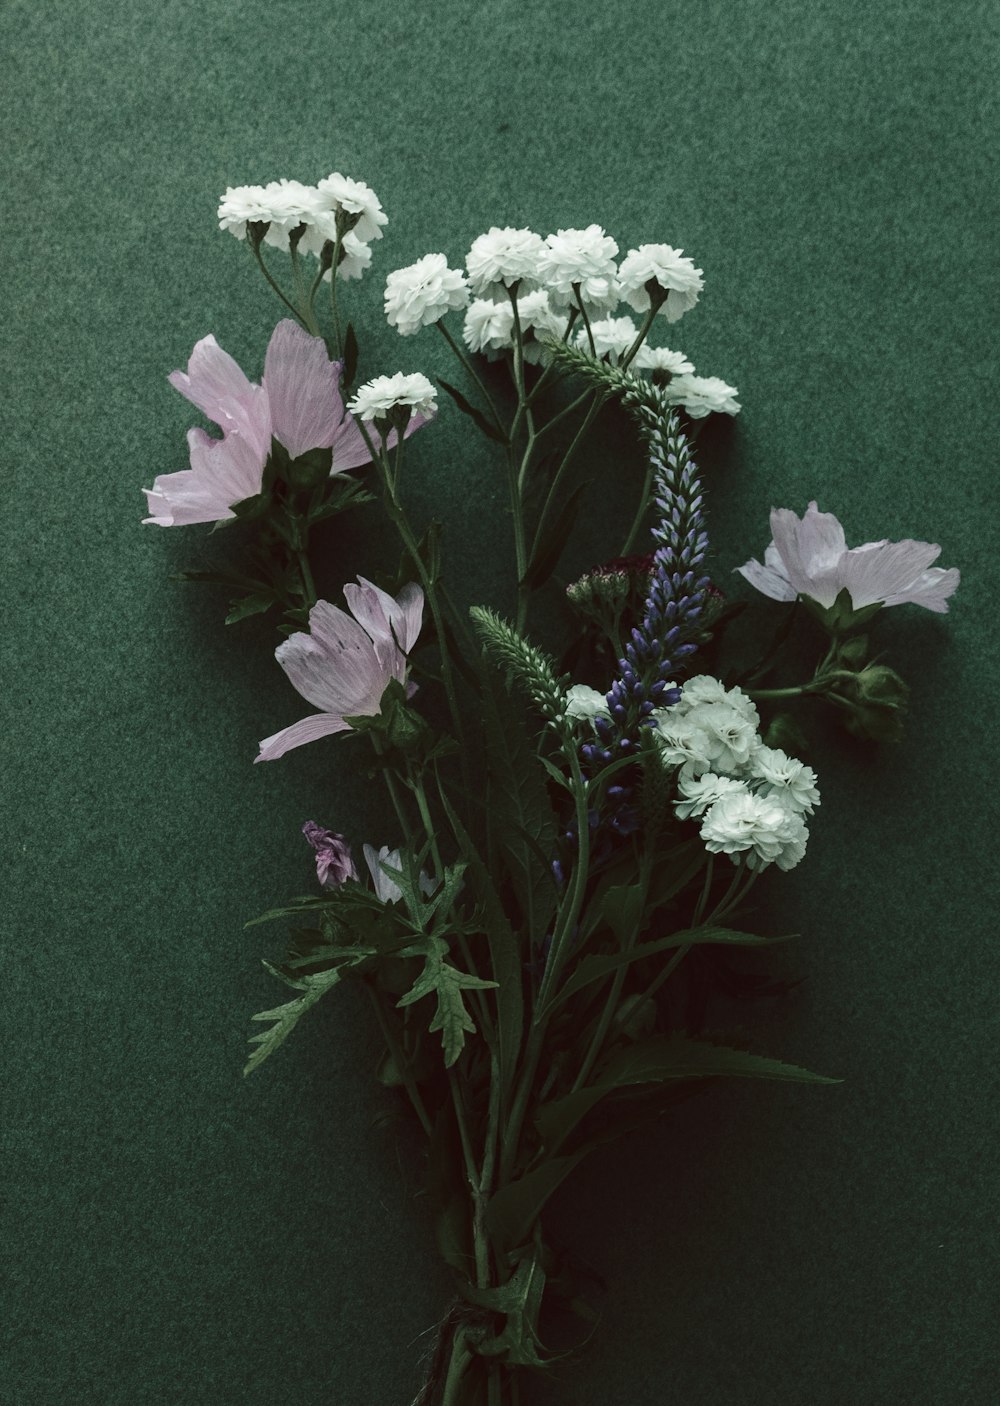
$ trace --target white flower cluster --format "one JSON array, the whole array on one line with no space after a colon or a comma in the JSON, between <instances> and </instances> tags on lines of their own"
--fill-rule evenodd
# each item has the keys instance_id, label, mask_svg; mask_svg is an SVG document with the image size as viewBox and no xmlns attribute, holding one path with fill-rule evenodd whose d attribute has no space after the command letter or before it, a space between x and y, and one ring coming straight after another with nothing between
<instances>
[{"instance_id":1,"label":"white flower cluster","mask_svg":"<svg viewBox=\"0 0 1000 1406\"><path fill-rule=\"evenodd\" d=\"M248 223L266 224L264 242L287 252L291 233L300 227L306 226L297 246L299 251L319 256L325 244L337 238L338 216L342 232L341 243L342 257L337 270L338 276L346 279L359 278L371 262L370 242L381 237L387 218L375 193L365 184L334 172L312 187L293 180L282 179L260 186L231 187L226 190L218 209L219 227L242 240L246 238Z\"/></svg>"},{"instance_id":2,"label":"white flower cluster","mask_svg":"<svg viewBox=\"0 0 1000 1406\"><path fill-rule=\"evenodd\" d=\"M703 287L702 273L682 251L665 244L645 244L629 251L617 265L618 244L600 225L592 224L582 229L561 229L544 238L528 228L494 227L474 240L465 260L465 272L449 268L443 254L431 254L389 275L385 291L385 316L403 336L438 321L449 310L465 309L463 336L467 348L492 360L511 352L517 334L512 297L516 300L524 360L535 363L550 360L549 342L566 339L576 323L575 346L617 366L631 352L630 367L667 383L667 397L697 419L714 412L735 415L740 409L736 389L717 378L694 376L694 365L679 351L643 344L633 352L640 330L630 316L613 316L623 301L639 312L648 312L656 295L657 313L673 323L696 304ZM590 327L579 325L581 303Z\"/></svg>"},{"instance_id":3,"label":"white flower cluster","mask_svg":"<svg viewBox=\"0 0 1000 1406\"><path fill-rule=\"evenodd\" d=\"M391 376L379 376L359 387L346 409L362 421L387 420L396 407L403 407L411 413L430 418L436 413L436 387L421 373L406 374L399 372Z\"/></svg>"},{"instance_id":4,"label":"white flower cluster","mask_svg":"<svg viewBox=\"0 0 1000 1406\"><path fill-rule=\"evenodd\" d=\"M704 675L690 679L682 688L680 702L652 713L661 754L666 765L678 767L676 813L680 819L701 819L701 836L709 852L728 854L736 864L743 855L750 870L759 870L774 862L784 871L793 868L804 856L808 835L804 817L811 814L820 801L814 770L780 750L765 746L759 735L759 717L754 703L738 688L726 689L717 679Z\"/></svg>"}]
</instances>

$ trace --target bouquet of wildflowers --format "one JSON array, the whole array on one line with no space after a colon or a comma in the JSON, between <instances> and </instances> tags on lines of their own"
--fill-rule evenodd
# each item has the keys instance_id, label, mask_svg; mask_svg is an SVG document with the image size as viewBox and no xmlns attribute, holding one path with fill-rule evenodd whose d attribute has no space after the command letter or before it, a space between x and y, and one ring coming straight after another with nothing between
<instances>
[{"instance_id":1,"label":"bouquet of wildflowers","mask_svg":"<svg viewBox=\"0 0 1000 1406\"><path fill-rule=\"evenodd\" d=\"M185 575L224 584L233 596L228 623L269 611L281 636L274 658L312 711L261 742L257 761L273 763L298 746L354 746L358 764L384 784L394 832L367 838L336 808L302 826L316 859L317 889L263 915L292 925L285 954L264 964L291 996L256 1016L248 1073L274 1053L311 1009L347 980L362 986L385 1047L379 1075L412 1112L440 1252L454 1274L454 1300L443 1308L415 1406L516 1403L522 1371L541 1371L556 1358L549 1327L560 1306L592 1317L575 1264L546 1235L546 1202L592 1149L636 1128L720 1077L828 1082L818 1074L732 1044L677 994L693 968L700 983L733 978L740 951L783 939L756 935L740 921L748 894L765 869L792 870L803 860L819 792L815 771L796 756L808 743L790 706L808 694L863 739L898 740L908 689L872 649L867 627L882 609L907 602L944 612L960 575L934 566L940 547L912 540L848 546L838 518L818 508L773 510L764 555L735 569L774 606L774 640L760 658L736 668L743 610L711 580L705 494L693 450L705 417L739 412L736 390L657 338L698 305L703 272L669 244L645 244L626 252L598 225L548 234L496 226L474 240L460 269L435 252L385 278L384 315L404 339L435 327L457 359L457 384L401 370L356 384L360 341L345 285L365 274L388 219L370 187L335 173L310 188L292 180L226 191L219 223L245 244L286 313L270 335L257 383L208 335L170 380L222 433L189 430L190 467L158 477L147 494L151 524L232 524L241 562ZM510 497L510 593L498 602L456 601L445 587L446 544L439 524L412 522L406 486L431 448L441 391L491 453ZM583 500L577 456L598 416L609 406L631 429L623 454L645 465L630 531L581 580L557 586L560 560ZM343 603L316 598L312 537L315 525L347 510L378 514L402 555L398 575L343 583ZM569 649L534 639L527 624L537 596L561 594L576 621ZM804 681L789 641L802 616L819 659Z\"/></svg>"}]
</instances>

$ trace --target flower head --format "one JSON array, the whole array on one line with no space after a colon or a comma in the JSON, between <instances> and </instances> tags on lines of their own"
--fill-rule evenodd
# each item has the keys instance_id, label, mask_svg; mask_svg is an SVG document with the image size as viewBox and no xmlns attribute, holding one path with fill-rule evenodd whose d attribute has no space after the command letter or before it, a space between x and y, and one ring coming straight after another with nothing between
<instances>
[{"instance_id":1,"label":"flower head","mask_svg":"<svg viewBox=\"0 0 1000 1406\"><path fill-rule=\"evenodd\" d=\"M670 403L681 405L692 419L704 418L713 413L738 414L742 408L736 398L738 390L716 377L700 377L686 373L673 374L665 390Z\"/></svg>"},{"instance_id":2,"label":"flower head","mask_svg":"<svg viewBox=\"0 0 1000 1406\"><path fill-rule=\"evenodd\" d=\"M153 489L145 491L151 516L144 521L164 526L220 521L234 517L233 505L260 492L273 437L295 458L313 448L332 449L331 476L360 466L371 460L361 432L345 411L341 393L342 363L330 360L322 339L313 337L289 318L277 324L267 348L262 385L252 384L233 358L209 334L194 346L186 372L174 371L169 382L224 432L219 440L198 427L188 432L191 468L156 478Z\"/></svg>"},{"instance_id":3,"label":"flower head","mask_svg":"<svg viewBox=\"0 0 1000 1406\"><path fill-rule=\"evenodd\" d=\"M431 252L412 265L389 274L386 282L384 302L387 321L403 336L414 334L423 326L437 322L447 311L466 307L469 300L466 278L462 271L448 269L446 255Z\"/></svg>"},{"instance_id":4,"label":"flower head","mask_svg":"<svg viewBox=\"0 0 1000 1406\"><path fill-rule=\"evenodd\" d=\"M366 244L383 237L382 229L388 222L378 197L365 183L344 176L337 171L318 182L316 189L318 206L335 216L342 211L355 219L350 230L359 242Z\"/></svg>"},{"instance_id":5,"label":"flower head","mask_svg":"<svg viewBox=\"0 0 1000 1406\"><path fill-rule=\"evenodd\" d=\"M291 749L326 735L350 730L349 717L378 716L383 693L391 681L405 683L408 655L420 631L424 598L421 588L411 582L394 598L361 577L358 584L343 588L352 615L321 599L309 613L309 633L297 632L279 645L274 655L297 691L321 711L311 715L261 742L257 762L277 759Z\"/></svg>"},{"instance_id":6,"label":"flower head","mask_svg":"<svg viewBox=\"0 0 1000 1406\"><path fill-rule=\"evenodd\" d=\"M576 720L592 722L596 716L609 716L609 711L605 696L595 689L585 685L573 685L568 691L566 697L565 712L567 716Z\"/></svg>"},{"instance_id":7,"label":"flower head","mask_svg":"<svg viewBox=\"0 0 1000 1406\"><path fill-rule=\"evenodd\" d=\"M512 307L509 302L496 302L488 298L480 298L473 301L468 308L463 327L463 339L471 351L495 355L512 348L514 335L514 316Z\"/></svg>"},{"instance_id":8,"label":"flower head","mask_svg":"<svg viewBox=\"0 0 1000 1406\"><path fill-rule=\"evenodd\" d=\"M398 407L409 411L411 420L418 418L422 423L436 414L436 388L422 373L407 374L399 372L391 376L377 377L361 386L347 406L349 411L362 421L387 420Z\"/></svg>"},{"instance_id":9,"label":"flower head","mask_svg":"<svg viewBox=\"0 0 1000 1406\"><path fill-rule=\"evenodd\" d=\"M745 786L738 785L736 789L729 789L712 804L702 820L701 835L710 853L724 853L734 857L745 853L748 868L760 870L773 862L783 871L794 867L804 855L807 841L807 829L801 817L775 799L750 792Z\"/></svg>"},{"instance_id":10,"label":"flower head","mask_svg":"<svg viewBox=\"0 0 1000 1406\"><path fill-rule=\"evenodd\" d=\"M770 520L773 539L766 550L763 565L754 558L737 569L755 588L774 600L793 601L801 594L825 608L832 607L841 591L847 589L854 611L873 605L917 604L936 612L947 612L947 601L960 584L959 570L932 567L941 551L940 545L908 539L893 543L885 539L848 549L843 528L836 516L821 512L813 500L801 520L790 509L772 509Z\"/></svg>"},{"instance_id":11,"label":"flower head","mask_svg":"<svg viewBox=\"0 0 1000 1406\"><path fill-rule=\"evenodd\" d=\"M666 373L673 377L693 373L695 368L683 353L664 347L653 347L645 343L637 352L632 365L632 369Z\"/></svg>"},{"instance_id":12,"label":"flower head","mask_svg":"<svg viewBox=\"0 0 1000 1406\"><path fill-rule=\"evenodd\" d=\"M376 895L382 903L396 903L402 896L402 889L385 870L390 869L403 875L415 867L411 854L404 856L399 849L393 850L383 845L377 852L372 845L365 844L362 849ZM426 896L431 896L439 885L421 869L417 881L420 891Z\"/></svg>"},{"instance_id":13,"label":"flower head","mask_svg":"<svg viewBox=\"0 0 1000 1406\"><path fill-rule=\"evenodd\" d=\"M599 358L607 358L612 365L616 365L634 343L638 334L638 328L630 316L622 316L592 321L590 325L590 335L593 339L595 355ZM575 343L582 351L590 351L590 341L586 327L582 327L576 332Z\"/></svg>"},{"instance_id":14,"label":"flower head","mask_svg":"<svg viewBox=\"0 0 1000 1406\"><path fill-rule=\"evenodd\" d=\"M608 312L618 304L617 268L614 261L619 246L599 225L593 224L585 229L560 230L547 236L539 259L536 276L548 291L553 305L565 308L575 304L577 288L581 300L589 310Z\"/></svg>"},{"instance_id":15,"label":"flower head","mask_svg":"<svg viewBox=\"0 0 1000 1406\"><path fill-rule=\"evenodd\" d=\"M628 252L619 269L620 294L636 311L646 312L651 304L649 284L655 284L667 294L658 310L670 322L678 320L684 313L694 307L704 286L702 272L679 250L664 244L645 244Z\"/></svg>"},{"instance_id":16,"label":"flower head","mask_svg":"<svg viewBox=\"0 0 1000 1406\"><path fill-rule=\"evenodd\" d=\"M536 286L538 279L538 270L545 246L541 236L528 229L500 228L493 226L488 232L475 239L466 258L466 266L472 293L481 296L496 295L506 297L506 289L516 283L528 288Z\"/></svg>"},{"instance_id":17,"label":"flower head","mask_svg":"<svg viewBox=\"0 0 1000 1406\"><path fill-rule=\"evenodd\" d=\"M753 774L758 783L759 794L775 797L788 805L796 814L811 814L820 801L820 795L816 784L817 778L814 770L800 761L790 757L781 749L761 745L756 751L752 760Z\"/></svg>"},{"instance_id":18,"label":"flower head","mask_svg":"<svg viewBox=\"0 0 1000 1406\"><path fill-rule=\"evenodd\" d=\"M348 880L356 880L358 876L348 844L343 836L322 827L312 821L307 821L302 827L302 833L315 851L317 875L320 884L323 888L332 889L339 887Z\"/></svg>"}]
</instances>

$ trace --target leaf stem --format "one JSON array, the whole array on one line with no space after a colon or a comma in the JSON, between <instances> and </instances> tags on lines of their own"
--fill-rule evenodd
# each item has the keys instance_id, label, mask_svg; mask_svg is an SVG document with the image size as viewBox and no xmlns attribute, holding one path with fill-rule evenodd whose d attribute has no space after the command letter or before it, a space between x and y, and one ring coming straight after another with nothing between
<instances>
[{"instance_id":1,"label":"leaf stem","mask_svg":"<svg viewBox=\"0 0 1000 1406\"><path fill-rule=\"evenodd\" d=\"M300 324L305 325L298 309L286 296L265 265L260 249L260 241L248 239L253 254L260 269L268 283L281 300L289 309Z\"/></svg>"}]
</instances>

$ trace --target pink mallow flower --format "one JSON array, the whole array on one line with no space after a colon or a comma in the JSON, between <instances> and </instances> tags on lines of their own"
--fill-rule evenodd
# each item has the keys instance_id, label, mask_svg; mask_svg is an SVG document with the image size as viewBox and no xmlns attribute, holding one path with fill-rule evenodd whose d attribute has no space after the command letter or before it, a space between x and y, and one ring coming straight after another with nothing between
<instances>
[{"instance_id":1,"label":"pink mallow flower","mask_svg":"<svg viewBox=\"0 0 1000 1406\"><path fill-rule=\"evenodd\" d=\"M342 362L330 360L323 340L313 336L289 318L275 327L266 352L262 385L253 384L210 334L195 345L186 372L174 371L168 381L222 430L222 439L212 437L201 427L188 430L191 468L156 477L153 489L145 490L150 516L143 521L166 527L233 519L233 505L260 492L273 435L293 459L312 449L332 448L331 476L368 464L371 456L357 422L347 414L341 393ZM407 436L424 423L424 418L414 414L406 428Z\"/></svg>"},{"instance_id":2,"label":"pink mallow flower","mask_svg":"<svg viewBox=\"0 0 1000 1406\"><path fill-rule=\"evenodd\" d=\"M937 612L947 612L947 600L960 584L959 570L931 567L942 551L939 545L908 539L893 543L885 539L848 549L842 525L834 515L821 512L813 500L801 520L789 509L772 509L770 520L773 540L766 550L763 565L754 558L736 570L756 588L771 599L793 602L800 594L829 609L842 589L847 588L855 611L877 603L888 606L911 602Z\"/></svg>"},{"instance_id":3,"label":"pink mallow flower","mask_svg":"<svg viewBox=\"0 0 1000 1406\"><path fill-rule=\"evenodd\" d=\"M309 633L297 632L277 647L274 655L299 693L320 710L261 742L256 762L276 760L291 749L330 734L350 730L349 717L378 715L384 690L392 680L405 683L408 657L421 629L424 596L421 587L411 582L394 598L361 577L358 585L346 584L343 591L352 615L320 599L309 613Z\"/></svg>"},{"instance_id":4,"label":"pink mallow flower","mask_svg":"<svg viewBox=\"0 0 1000 1406\"><path fill-rule=\"evenodd\" d=\"M343 835L327 830L313 821L306 821L302 827L302 833L315 851L317 875L320 885L325 889L336 889L348 880L357 880L358 876L349 847Z\"/></svg>"}]
</instances>

